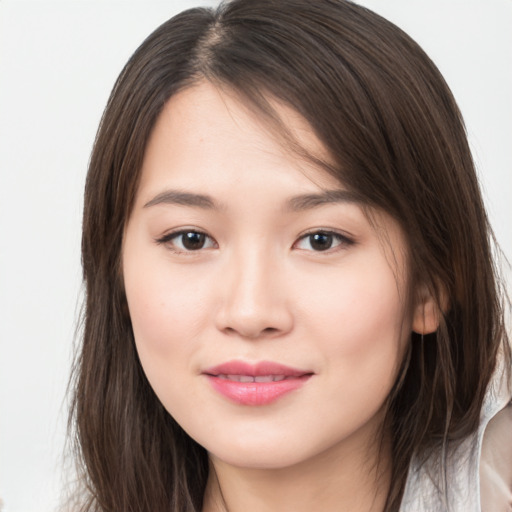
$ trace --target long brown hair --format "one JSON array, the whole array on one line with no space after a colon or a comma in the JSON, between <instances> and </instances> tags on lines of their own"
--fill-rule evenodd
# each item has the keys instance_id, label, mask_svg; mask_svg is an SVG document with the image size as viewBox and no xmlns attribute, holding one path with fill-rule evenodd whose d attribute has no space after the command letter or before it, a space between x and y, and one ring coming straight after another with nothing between
<instances>
[{"instance_id":1,"label":"long brown hair","mask_svg":"<svg viewBox=\"0 0 512 512\"><path fill-rule=\"evenodd\" d=\"M192 440L163 408L146 379L137 356L123 286L120 258L124 228L131 212L147 139L166 101L179 90L205 79L235 92L277 127L280 122L267 99L274 98L292 107L308 121L332 158L332 163L318 162L371 206L391 214L402 227L409 245L411 290L423 287L437 299L442 316L438 332L423 337L413 333L400 376L388 401L387 420L392 436L392 479L385 511L398 510L413 453L423 459L442 444L462 439L477 428L483 398L501 348L509 358L499 285L492 257L492 234L482 201L461 115L439 71L416 43L394 25L366 9L344 0L232 0L215 9L191 9L173 17L148 37L129 60L113 88L95 141L86 182L83 224L82 257L86 296L82 345L76 361L73 384L75 390L71 419L86 492L82 511L200 511L208 472L206 451Z\"/></svg>"}]
</instances>

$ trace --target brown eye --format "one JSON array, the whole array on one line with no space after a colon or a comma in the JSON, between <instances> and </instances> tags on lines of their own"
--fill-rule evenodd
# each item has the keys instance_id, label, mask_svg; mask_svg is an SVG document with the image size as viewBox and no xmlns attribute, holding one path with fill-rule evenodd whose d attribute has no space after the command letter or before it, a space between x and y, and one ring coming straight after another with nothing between
<instances>
[{"instance_id":1,"label":"brown eye","mask_svg":"<svg viewBox=\"0 0 512 512\"><path fill-rule=\"evenodd\" d=\"M177 237L184 249L193 251L201 249L205 246L206 236L204 233L195 232L192 231L179 234Z\"/></svg>"},{"instance_id":2,"label":"brown eye","mask_svg":"<svg viewBox=\"0 0 512 512\"><path fill-rule=\"evenodd\" d=\"M347 247L355 243L349 238L336 232L322 231L317 231L308 234L300 238L294 247L299 249L317 252L327 251L331 249Z\"/></svg>"},{"instance_id":3,"label":"brown eye","mask_svg":"<svg viewBox=\"0 0 512 512\"><path fill-rule=\"evenodd\" d=\"M333 244L333 235L329 233L315 233L309 236L309 243L312 249L316 251L322 251L327 250L331 248Z\"/></svg>"},{"instance_id":4,"label":"brown eye","mask_svg":"<svg viewBox=\"0 0 512 512\"><path fill-rule=\"evenodd\" d=\"M204 232L192 230L183 230L167 234L161 238L156 240L157 244L162 244L177 253L183 253L197 251L204 249L208 249L216 247L216 245L213 239Z\"/></svg>"}]
</instances>

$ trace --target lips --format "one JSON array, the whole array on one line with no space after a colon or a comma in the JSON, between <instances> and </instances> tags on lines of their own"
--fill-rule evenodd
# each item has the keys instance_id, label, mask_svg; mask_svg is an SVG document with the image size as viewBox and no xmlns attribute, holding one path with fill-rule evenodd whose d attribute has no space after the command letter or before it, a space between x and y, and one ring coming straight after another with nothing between
<instances>
[{"instance_id":1,"label":"lips","mask_svg":"<svg viewBox=\"0 0 512 512\"><path fill-rule=\"evenodd\" d=\"M235 403L243 405L266 405L274 402L286 394L298 389L314 374L310 371L298 369L267 361L261 362L255 365L240 361L231 361L205 370L203 373L209 380L214 390Z\"/></svg>"}]
</instances>

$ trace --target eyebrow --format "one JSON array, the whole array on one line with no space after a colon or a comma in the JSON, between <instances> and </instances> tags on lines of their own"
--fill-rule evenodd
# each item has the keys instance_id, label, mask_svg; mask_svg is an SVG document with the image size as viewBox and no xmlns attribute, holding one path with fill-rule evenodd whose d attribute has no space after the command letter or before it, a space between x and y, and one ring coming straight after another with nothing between
<instances>
[{"instance_id":1,"label":"eyebrow","mask_svg":"<svg viewBox=\"0 0 512 512\"><path fill-rule=\"evenodd\" d=\"M327 190L321 193L317 193L305 194L292 197L286 202L285 211L289 211L298 212L312 209L329 204L338 203L353 203L360 204L364 202L359 195L344 189L336 189L332 190ZM152 199L144 204L144 208L162 204L187 206L210 210L220 210L221 206L212 197L207 195L180 191L178 190L167 190L158 194Z\"/></svg>"},{"instance_id":2,"label":"eyebrow","mask_svg":"<svg viewBox=\"0 0 512 512\"><path fill-rule=\"evenodd\" d=\"M315 194L306 194L293 197L287 203L286 209L296 212L312 209L329 204L338 203L351 203L360 204L364 203L360 195L344 189L335 189L333 190L327 190L321 193Z\"/></svg>"},{"instance_id":3,"label":"eyebrow","mask_svg":"<svg viewBox=\"0 0 512 512\"><path fill-rule=\"evenodd\" d=\"M167 190L161 193L160 193L144 205L145 208L160 204L179 205L195 207L206 209L220 209L219 205L209 196L201 194L191 193L174 190Z\"/></svg>"}]
</instances>

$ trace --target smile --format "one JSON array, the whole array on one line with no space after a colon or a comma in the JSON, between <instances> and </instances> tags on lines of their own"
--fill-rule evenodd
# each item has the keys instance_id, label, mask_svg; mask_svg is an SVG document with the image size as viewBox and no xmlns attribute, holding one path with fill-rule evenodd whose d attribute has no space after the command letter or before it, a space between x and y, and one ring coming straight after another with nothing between
<instances>
[{"instance_id":1,"label":"smile","mask_svg":"<svg viewBox=\"0 0 512 512\"><path fill-rule=\"evenodd\" d=\"M226 375L220 374L216 376L220 379L224 379L232 381L248 383L246 382L256 382L260 383L265 382L274 382L281 381L291 377L287 377L284 375L271 375L261 376L239 375Z\"/></svg>"},{"instance_id":2,"label":"smile","mask_svg":"<svg viewBox=\"0 0 512 512\"><path fill-rule=\"evenodd\" d=\"M312 376L314 372L301 370L270 362L263 362L253 365L239 361L232 361L210 368L203 372L208 379L214 390L231 401L241 405L261 406L272 403L288 393L298 389Z\"/></svg>"}]
</instances>

